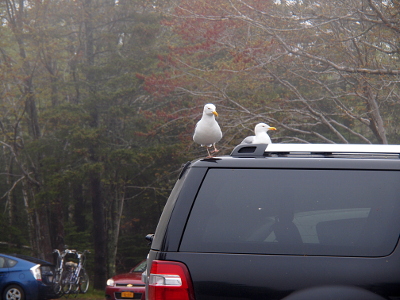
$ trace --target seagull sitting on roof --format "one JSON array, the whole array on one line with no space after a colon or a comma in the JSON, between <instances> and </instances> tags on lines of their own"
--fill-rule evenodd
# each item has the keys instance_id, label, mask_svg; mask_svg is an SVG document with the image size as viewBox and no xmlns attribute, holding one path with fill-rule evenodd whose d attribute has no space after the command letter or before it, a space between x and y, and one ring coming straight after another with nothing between
<instances>
[{"instance_id":1,"label":"seagull sitting on roof","mask_svg":"<svg viewBox=\"0 0 400 300\"><path fill-rule=\"evenodd\" d=\"M215 153L219 151L215 146L215 143L219 141L222 137L222 132L219 125L215 119L218 115L215 105L209 103L204 106L203 114L201 118L196 125L193 137L194 142L199 143L202 147L206 147L209 157L212 157L209 150L208 147L214 147L214 149L211 153Z\"/></svg>"},{"instance_id":2,"label":"seagull sitting on roof","mask_svg":"<svg viewBox=\"0 0 400 300\"><path fill-rule=\"evenodd\" d=\"M267 131L272 130L276 130L276 128L275 127L271 127L268 125L264 123L260 123L255 126L255 136L249 136L244 139L241 143L242 144L272 144L272 142L268 134L267 135Z\"/></svg>"}]
</instances>

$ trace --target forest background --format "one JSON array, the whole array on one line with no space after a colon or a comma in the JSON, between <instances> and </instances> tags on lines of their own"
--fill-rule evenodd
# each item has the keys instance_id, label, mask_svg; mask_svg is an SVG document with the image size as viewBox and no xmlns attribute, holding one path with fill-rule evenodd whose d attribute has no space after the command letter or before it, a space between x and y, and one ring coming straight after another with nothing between
<instances>
[{"instance_id":1,"label":"forest background","mask_svg":"<svg viewBox=\"0 0 400 300\"><path fill-rule=\"evenodd\" d=\"M224 136L218 145L222 154L228 154L245 136L251 135L256 123L265 122L278 129L271 134L273 142L326 143L399 143L400 5L398 0L110 0L0 0L0 142L1 146L0 173L0 251L24 253L52 261L52 249L89 249L89 269L95 288L103 290L107 277L127 270L144 258L149 249L145 234L154 232L158 219L183 163L205 156L206 151L193 143L192 133L205 103L215 103Z\"/></svg>"}]
</instances>

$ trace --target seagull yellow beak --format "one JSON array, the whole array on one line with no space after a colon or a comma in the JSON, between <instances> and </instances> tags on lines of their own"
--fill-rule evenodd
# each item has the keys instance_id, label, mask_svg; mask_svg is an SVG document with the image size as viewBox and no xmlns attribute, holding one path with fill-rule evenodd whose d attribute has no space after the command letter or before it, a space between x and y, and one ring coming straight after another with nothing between
<instances>
[{"instance_id":1,"label":"seagull yellow beak","mask_svg":"<svg viewBox=\"0 0 400 300\"><path fill-rule=\"evenodd\" d=\"M217 117L218 117L218 113L215 111L211 112Z\"/></svg>"},{"instance_id":2,"label":"seagull yellow beak","mask_svg":"<svg viewBox=\"0 0 400 300\"><path fill-rule=\"evenodd\" d=\"M272 130L276 130L276 128L274 127L270 127L267 129Z\"/></svg>"}]
</instances>

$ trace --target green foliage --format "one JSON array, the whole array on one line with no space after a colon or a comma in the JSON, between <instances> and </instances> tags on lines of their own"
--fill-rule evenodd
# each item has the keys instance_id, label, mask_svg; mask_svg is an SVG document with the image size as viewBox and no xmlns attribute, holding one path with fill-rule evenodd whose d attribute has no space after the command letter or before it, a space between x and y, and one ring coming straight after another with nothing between
<instances>
[{"instance_id":1,"label":"green foliage","mask_svg":"<svg viewBox=\"0 0 400 300\"><path fill-rule=\"evenodd\" d=\"M12 193L13 205L18 207L18 214L13 214L11 219L2 218L1 237L6 242L31 245L30 254L48 256L53 248L67 247L79 250L90 249L92 253L88 257L89 272L93 275L95 263L93 208L95 204L90 182L92 174L100 175L100 192L104 200L102 211L107 218L104 225L108 234L106 241L112 241L112 235L119 234L122 241L130 239L134 228L133 246L118 248L117 257L128 260L128 265L144 257L147 245L143 237L154 228L182 160L169 138L158 138L159 119L148 118L147 110L159 106L143 88L143 75L157 67L157 54L165 46L156 39L160 34L160 16L148 2L144 1L121 1L117 4L106 1L93 1L90 7L83 7L84 3L73 1L24 1L25 6L18 6L14 0L9 3L22 11L21 27L11 28L16 16L12 10L1 14L3 19L0 66L0 104L2 108L0 123L2 138L7 143L2 154L0 194ZM121 230L116 232L111 218L116 202L125 204L120 218ZM40 233L49 232L50 242L38 243ZM10 212L5 196L0 203L1 210ZM26 228L38 226L30 237ZM93 48L88 47L88 41L93 41ZM109 254L109 260L113 263L113 257Z\"/></svg>"}]
</instances>

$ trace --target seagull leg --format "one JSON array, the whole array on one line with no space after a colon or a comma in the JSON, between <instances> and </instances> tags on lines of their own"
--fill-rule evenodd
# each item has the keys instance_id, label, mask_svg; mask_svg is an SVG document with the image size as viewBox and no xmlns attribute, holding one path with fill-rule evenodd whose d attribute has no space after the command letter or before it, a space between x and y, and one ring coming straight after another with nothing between
<instances>
[{"instance_id":1,"label":"seagull leg","mask_svg":"<svg viewBox=\"0 0 400 300\"><path fill-rule=\"evenodd\" d=\"M219 151L220 150L216 149L215 143L213 144L214 150L210 153L218 153Z\"/></svg>"},{"instance_id":2,"label":"seagull leg","mask_svg":"<svg viewBox=\"0 0 400 300\"><path fill-rule=\"evenodd\" d=\"M208 154L207 158L211 158L212 156L210 153L209 148L208 150L208 146L206 146L206 151L207 149Z\"/></svg>"}]
</instances>

